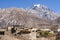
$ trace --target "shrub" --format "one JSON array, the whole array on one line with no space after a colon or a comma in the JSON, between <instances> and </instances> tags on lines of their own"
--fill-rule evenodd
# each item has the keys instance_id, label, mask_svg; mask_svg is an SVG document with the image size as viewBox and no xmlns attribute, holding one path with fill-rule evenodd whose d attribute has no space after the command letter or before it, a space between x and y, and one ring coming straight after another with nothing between
<instances>
[{"instance_id":1,"label":"shrub","mask_svg":"<svg viewBox=\"0 0 60 40\"><path fill-rule=\"evenodd\" d=\"M45 37L53 37L54 35L54 34L47 31L40 31L39 34L40 32L40 36Z\"/></svg>"},{"instance_id":2,"label":"shrub","mask_svg":"<svg viewBox=\"0 0 60 40\"><path fill-rule=\"evenodd\" d=\"M45 37L49 36L48 35L48 32L46 31L41 31L40 34L40 36Z\"/></svg>"},{"instance_id":3,"label":"shrub","mask_svg":"<svg viewBox=\"0 0 60 40\"><path fill-rule=\"evenodd\" d=\"M25 30L21 30L20 33L26 34L31 32L32 31Z\"/></svg>"},{"instance_id":4,"label":"shrub","mask_svg":"<svg viewBox=\"0 0 60 40\"><path fill-rule=\"evenodd\" d=\"M48 33L49 38L50 37L53 37L55 35L52 33Z\"/></svg>"}]
</instances>

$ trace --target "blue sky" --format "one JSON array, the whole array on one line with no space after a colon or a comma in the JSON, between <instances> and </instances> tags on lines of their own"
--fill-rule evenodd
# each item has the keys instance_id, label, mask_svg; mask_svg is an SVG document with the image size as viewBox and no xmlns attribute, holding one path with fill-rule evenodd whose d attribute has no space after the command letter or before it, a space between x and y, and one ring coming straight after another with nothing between
<instances>
[{"instance_id":1,"label":"blue sky","mask_svg":"<svg viewBox=\"0 0 60 40\"><path fill-rule=\"evenodd\" d=\"M27 8L35 4L41 4L45 5L49 8L55 11L56 12L60 13L60 0L0 0L0 8L7 8L12 7L23 8Z\"/></svg>"}]
</instances>

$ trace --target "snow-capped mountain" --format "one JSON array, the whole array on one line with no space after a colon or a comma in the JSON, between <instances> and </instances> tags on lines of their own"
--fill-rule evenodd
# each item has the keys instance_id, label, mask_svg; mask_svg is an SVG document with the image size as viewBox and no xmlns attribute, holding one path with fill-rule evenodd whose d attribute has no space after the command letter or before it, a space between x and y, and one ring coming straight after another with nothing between
<instances>
[{"instance_id":1,"label":"snow-capped mountain","mask_svg":"<svg viewBox=\"0 0 60 40\"><path fill-rule=\"evenodd\" d=\"M53 21L51 20L54 20L59 17L60 17L60 14L57 13L51 10L47 7L44 5L38 4L36 4L32 6L27 10L22 8L2 8L4 9L0 8L0 27L5 27L9 25L24 25L26 27L37 27L38 26L39 28L39 24L49 24Z\"/></svg>"},{"instance_id":2,"label":"snow-capped mountain","mask_svg":"<svg viewBox=\"0 0 60 40\"><path fill-rule=\"evenodd\" d=\"M31 12L35 15L40 16L40 18L45 18L51 20L53 20L60 16L59 14L53 11L46 6L41 4L36 4L34 5L29 8L29 12Z\"/></svg>"}]
</instances>

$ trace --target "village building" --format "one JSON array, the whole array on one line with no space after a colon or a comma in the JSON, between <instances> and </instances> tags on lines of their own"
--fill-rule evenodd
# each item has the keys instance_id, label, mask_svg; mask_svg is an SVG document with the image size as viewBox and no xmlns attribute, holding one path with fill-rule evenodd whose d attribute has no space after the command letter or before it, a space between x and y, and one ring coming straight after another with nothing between
<instances>
[{"instance_id":1,"label":"village building","mask_svg":"<svg viewBox=\"0 0 60 40\"><path fill-rule=\"evenodd\" d=\"M56 30L59 32L60 32L60 29Z\"/></svg>"},{"instance_id":2,"label":"village building","mask_svg":"<svg viewBox=\"0 0 60 40\"><path fill-rule=\"evenodd\" d=\"M0 28L0 40L5 34L6 36L6 29L1 27Z\"/></svg>"},{"instance_id":3,"label":"village building","mask_svg":"<svg viewBox=\"0 0 60 40\"><path fill-rule=\"evenodd\" d=\"M4 35L6 31L6 29L4 29L0 28L0 35Z\"/></svg>"}]
</instances>

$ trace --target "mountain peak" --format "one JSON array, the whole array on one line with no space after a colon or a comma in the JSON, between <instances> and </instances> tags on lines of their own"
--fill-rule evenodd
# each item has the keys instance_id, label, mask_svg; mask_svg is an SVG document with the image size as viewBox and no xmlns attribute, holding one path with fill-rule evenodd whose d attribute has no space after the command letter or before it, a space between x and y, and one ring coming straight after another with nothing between
<instances>
[{"instance_id":1,"label":"mountain peak","mask_svg":"<svg viewBox=\"0 0 60 40\"><path fill-rule=\"evenodd\" d=\"M48 7L42 4L36 4L35 3L34 8L35 6L39 8L41 7L48 8Z\"/></svg>"},{"instance_id":2,"label":"mountain peak","mask_svg":"<svg viewBox=\"0 0 60 40\"><path fill-rule=\"evenodd\" d=\"M48 10L49 9L50 10L48 7L42 4L36 4L32 6L31 5L31 9L35 10L39 9Z\"/></svg>"},{"instance_id":3,"label":"mountain peak","mask_svg":"<svg viewBox=\"0 0 60 40\"><path fill-rule=\"evenodd\" d=\"M54 12L54 11L50 9L46 6L41 4L36 4L30 7L30 12L32 12L32 13L37 15L41 17L41 18L45 18L51 20L53 20L57 18L58 16L58 14Z\"/></svg>"}]
</instances>

